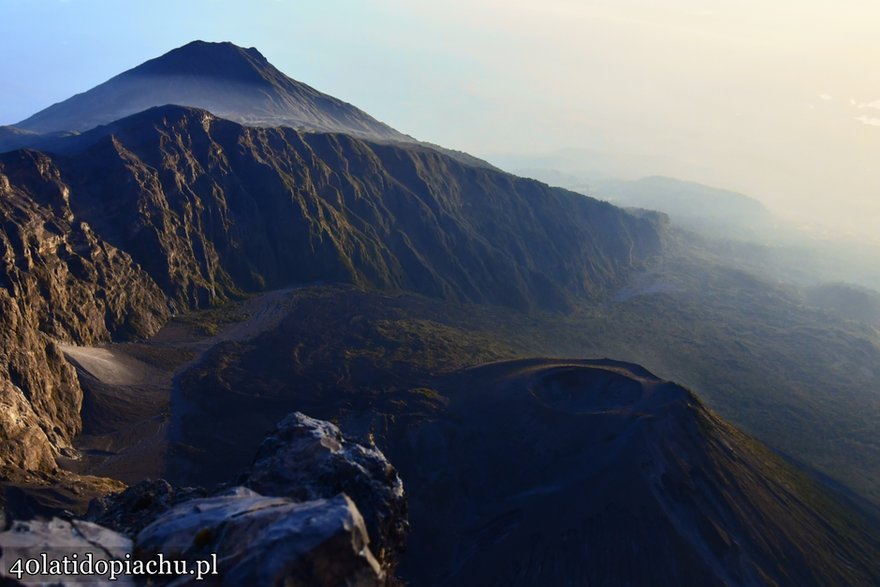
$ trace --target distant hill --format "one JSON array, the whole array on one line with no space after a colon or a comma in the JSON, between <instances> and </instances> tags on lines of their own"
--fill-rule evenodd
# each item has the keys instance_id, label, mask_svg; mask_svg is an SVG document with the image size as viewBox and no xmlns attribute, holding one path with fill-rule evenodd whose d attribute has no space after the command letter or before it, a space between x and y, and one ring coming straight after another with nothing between
<instances>
[{"instance_id":1,"label":"distant hill","mask_svg":"<svg viewBox=\"0 0 880 587\"><path fill-rule=\"evenodd\" d=\"M880 292L868 288L846 283L826 283L807 289L806 296L808 303L833 312L845 318L868 324L880 325Z\"/></svg>"},{"instance_id":2,"label":"distant hill","mask_svg":"<svg viewBox=\"0 0 880 587\"><path fill-rule=\"evenodd\" d=\"M548 183L608 201L622 207L655 210L669 215L674 225L708 236L741 239L775 240L779 222L759 201L747 195L694 182L659 176L651 176L636 180L612 179L568 173L546 168L524 167L516 171L519 175L535 178Z\"/></svg>"},{"instance_id":3,"label":"distant hill","mask_svg":"<svg viewBox=\"0 0 880 587\"><path fill-rule=\"evenodd\" d=\"M0 126L0 145L3 145L17 143L26 144L35 137L39 135L36 133L18 128L14 126Z\"/></svg>"},{"instance_id":4,"label":"distant hill","mask_svg":"<svg viewBox=\"0 0 880 587\"><path fill-rule=\"evenodd\" d=\"M622 206L644 208L661 211L690 224L701 223L748 229L762 228L773 222L771 214L760 202L746 195L697 183L659 176L654 176L632 181L612 180L592 182L593 187L592 194Z\"/></svg>"}]
</instances>

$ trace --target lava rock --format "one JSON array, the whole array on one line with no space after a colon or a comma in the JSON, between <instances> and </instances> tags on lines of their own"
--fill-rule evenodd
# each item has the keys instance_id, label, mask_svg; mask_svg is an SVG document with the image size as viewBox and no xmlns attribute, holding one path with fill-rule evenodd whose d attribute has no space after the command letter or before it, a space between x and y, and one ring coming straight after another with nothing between
<instances>
[{"instance_id":1,"label":"lava rock","mask_svg":"<svg viewBox=\"0 0 880 587\"><path fill-rule=\"evenodd\" d=\"M375 446L366 447L345 438L335 425L295 412L280 422L273 433L267 437L258 449L254 462L244 477L243 484L263 495L280 496L302 501L329 498L343 492L355 501L363 516L377 556L386 570L395 566L403 550L408 530L407 499L402 482L395 469Z\"/></svg>"},{"instance_id":2,"label":"lava rock","mask_svg":"<svg viewBox=\"0 0 880 587\"><path fill-rule=\"evenodd\" d=\"M371 587L385 584L385 573L370 551L367 531L356 505L346 495L300 503L284 498L262 496L246 488L236 487L219 496L194 500L178 505L141 531L136 540L135 555L142 558L154 558L160 554L178 560L198 561L210 560L213 554L219 562L218 575L210 578L216 584L227 586L289 585Z\"/></svg>"},{"instance_id":3,"label":"lava rock","mask_svg":"<svg viewBox=\"0 0 880 587\"><path fill-rule=\"evenodd\" d=\"M134 536L158 517L180 503L193 499L207 496L208 492L204 488L175 487L162 479L157 480L146 480L128 488L123 492L101 497L91 501L86 518L91 521L127 535Z\"/></svg>"}]
</instances>

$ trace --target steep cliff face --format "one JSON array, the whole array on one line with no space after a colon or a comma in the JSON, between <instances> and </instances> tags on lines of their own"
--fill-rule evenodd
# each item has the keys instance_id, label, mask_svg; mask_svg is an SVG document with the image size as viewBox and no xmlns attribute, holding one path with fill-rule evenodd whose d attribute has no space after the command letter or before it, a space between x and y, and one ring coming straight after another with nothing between
<instances>
[{"instance_id":1,"label":"steep cliff face","mask_svg":"<svg viewBox=\"0 0 880 587\"><path fill-rule=\"evenodd\" d=\"M246 128L198 110L167 107L154 109L71 140L64 148L68 156L59 160L71 189L71 209L107 240L130 253L175 300L200 305L233 292L315 280L347 282L386 289L404 289L439 297L523 307L565 308L575 298L600 294L661 246L656 221L637 218L607 204L496 171L471 167L429 149L373 144L343 135L306 134L287 129Z\"/></svg>"},{"instance_id":2,"label":"steep cliff face","mask_svg":"<svg viewBox=\"0 0 880 587\"><path fill-rule=\"evenodd\" d=\"M47 155L23 150L0 157L0 214L4 229L0 235L3 253L0 280L5 290L20 301L41 331L56 339L84 343L107 340L112 336L124 338L148 336L157 330L167 318L163 294L153 281L126 253L107 243L82 219L75 215L70 205L70 189L63 181L60 170Z\"/></svg>"},{"instance_id":3,"label":"steep cliff face","mask_svg":"<svg viewBox=\"0 0 880 587\"><path fill-rule=\"evenodd\" d=\"M68 446L79 429L82 396L73 368L66 362L55 342L92 343L116 337L139 337L151 335L169 315L161 289L127 255L100 239L86 224L76 219L68 206L69 189L61 182L58 170L47 156L23 151L0 159L0 322L0 350L0 380L2 384L0 419L0 465L42 470L54 466L54 451Z\"/></svg>"}]
</instances>

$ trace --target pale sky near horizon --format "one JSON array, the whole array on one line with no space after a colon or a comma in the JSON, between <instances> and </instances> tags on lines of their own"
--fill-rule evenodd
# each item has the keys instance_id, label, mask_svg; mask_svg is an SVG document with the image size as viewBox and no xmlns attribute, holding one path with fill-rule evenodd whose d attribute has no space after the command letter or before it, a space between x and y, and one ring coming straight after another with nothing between
<instances>
[{"instance_id":1,"label":"pale sky near horizon","mask_svg":"<svg viewBox=\"0 0 880 587\"><path fill-rule=\"evenodd\" d=\"M663 174L748 193L788 218L870 236L880 234L880 113L880 4L873 0L535 0L374 0L254 0L247 2L212 0L121 2L113 0L0 0L0 49L5 58L0 84L0 124L10 124L195 38L256 47L286 74L352 103L407 134L481 156L541 161L569 172L583 168L623 177Z\"/></svg>"}]
</instances>

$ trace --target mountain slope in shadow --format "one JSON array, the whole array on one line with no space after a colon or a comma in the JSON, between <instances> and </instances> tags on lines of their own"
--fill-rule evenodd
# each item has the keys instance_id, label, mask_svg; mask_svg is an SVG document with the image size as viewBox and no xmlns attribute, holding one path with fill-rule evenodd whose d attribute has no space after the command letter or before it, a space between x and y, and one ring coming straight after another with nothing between
<instances>
[{"instance_id":1,"label":"mountain slope in shadow","mask_svg":"<svg viewBox=\"0 0 880 587\"><path fill-rule=\"evenodd\" d=\"M178 304L202 306L235 293L319 280L352 283L386 289L404 289L441 297L524 307L566 308L573 298L600 295L662 247L662 226L656 218L636 217L605 203L500 172L469 166L423 146L371 143L345 135L304 133L285 128L265 129L245 127L199 110L169 106L150 110L66 140L51 164L56 165L73 214L114 245L128 252ZM22 177L21 190L29 190L26 171L15 168L21 158L12 153L0 158L12 181Z\"/></svg>"}]
</instances>

